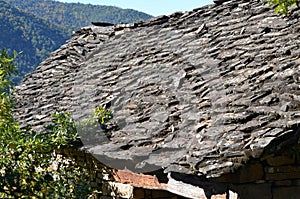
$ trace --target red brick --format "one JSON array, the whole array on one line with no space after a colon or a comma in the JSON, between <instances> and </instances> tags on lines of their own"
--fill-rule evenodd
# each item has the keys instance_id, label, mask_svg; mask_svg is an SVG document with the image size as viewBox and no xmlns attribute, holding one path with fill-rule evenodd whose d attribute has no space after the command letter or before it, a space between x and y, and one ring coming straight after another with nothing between
<instances>
[{"instance_id":1,"label":"red brick","mask_svg":"<svg viewBox=\"0 0 300 199\"><path fill-rule=\"evenodd\" d=\"M120 183L126 184L130 184L135 187L141 187L151 189L161 189L165 188L165 184L161 184L156 177L156 176L147 175L134 173L128 170L119 170L115 171L115 180Z\"/></svg>"}]
</instances>

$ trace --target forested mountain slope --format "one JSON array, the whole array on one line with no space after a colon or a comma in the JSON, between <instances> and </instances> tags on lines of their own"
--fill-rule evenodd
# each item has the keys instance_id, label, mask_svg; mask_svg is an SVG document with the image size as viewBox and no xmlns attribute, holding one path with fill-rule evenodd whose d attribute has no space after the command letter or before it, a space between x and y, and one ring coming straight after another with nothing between
<instances>
[{"instance_id":1,"label":"forested mountain slope","mask_svg":"<svg viewBox=\"0 0 300 199\"><path fill-rule=\"evenodd\" d=\"M87 4L75 3L62 3L57 1L51 0L5 0L10 3L10 4L20 8L30 13L32 13L49 21L60 25L72 27L73 30L78 29L84 26L90 25L91 21L97 21L113 23L127 23L143 21L148 19L153 16L147 14L130 9L122 9L117 7L109 6L104 6ZM98 2L101 4L101 1Z\"/></svg>"},{"instance_id":2,"label":"forested mountain slope","mask_svg":"<svg viewBox=\"0 0 300 199\"><path fill-rule=\"evenodd\" d=\"M16 58L16 63L18 67L18 76L16 81L19 81L26 73L30 72L44 59L53 51L63 44L69 37L68 32L63 30L59 27L48 22L31 14L22 11L18 9L3 1L0 1L0 18L1 22L0 29L0 48L5 49L11 52L15 50L18 52L23 52Z\"/></svg>"},{"instance_id":3,"label":"forested mountain slope","mask_svg":"<svg viewBox=\"0 0 300 199\"><path fill-rule=\"evenodd\" d=\"M16 58L16 63L19 69L14 81L17 83L28 73L34 70L39 63L43 60L53 51L63 44L70 38L73 30L77 30L81 27L91 25L91 21L101 21L113 23L128 22L134 22L148 19L152 16L134 10L126 9L126 10L110 6L98 6L87 4L72 3L72 4L59 2L51 0L6 0L4 1L0 0L0 18L1 22L0 29L0 49L5 49L12 54L13 49L19 52L23 52Z\"/></svg>"}]
</instances>

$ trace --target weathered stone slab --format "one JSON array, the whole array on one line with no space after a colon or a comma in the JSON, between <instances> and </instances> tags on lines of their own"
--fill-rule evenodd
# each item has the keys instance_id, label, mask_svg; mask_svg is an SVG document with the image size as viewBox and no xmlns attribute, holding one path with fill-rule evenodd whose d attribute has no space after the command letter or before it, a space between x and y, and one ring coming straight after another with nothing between
<instances>
[{"instance_id":1,"label":"weathered stone slab","mask_svg":"<svg viewBox=\"0 0 300 199\"><path fill-rule=\"evenodd\" d=\"M300 121L299 72L298 40L299 36L299 10L295 8L288 19L276 16L268 6L256 0L245 1L229 0L220 5L212 5L190 11L156 18L149 21L135 24L121 24L109 27L87 27L75 32L74 37L42 63L35 72L27 76L23 83L16 88L16 115L22 126L29 124L36 130L41 130L45 124L49 124L51 113L58 110L71 111L76 122L89 117L96 106L105 105L112 110L114 117L107 125L112 132L102 134L82 132L83 140L87 141L87 149L102 161L110 166L128 167L146 172L150 163L154 169L160 168L168 172L192 173L212 178L237 170L253 158L260 158L266 149L275 150L296 143ZM263 177L263 170L260 164L247 166L236 176L226 180L238 182L253 182ZM293 162L279 158L268 159L267 163L274 167ZM269 179L276 179L275 173L269 173ZM286 172L280 179L288 177Z\"/></svg>"}]
</instances>

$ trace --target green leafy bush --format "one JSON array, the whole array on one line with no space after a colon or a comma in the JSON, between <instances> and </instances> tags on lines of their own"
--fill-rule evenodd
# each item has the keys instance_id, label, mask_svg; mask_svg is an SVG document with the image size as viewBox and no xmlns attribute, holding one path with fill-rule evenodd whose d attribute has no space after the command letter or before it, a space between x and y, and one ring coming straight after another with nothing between
<instances>
[{"instance_id":1,"label":"green leafy bush","mask_svg":"<svg viewBox=\"0 0 300 199\"><path fill-rule=\"evenodd\" d=\"M94 119L96 119L97 120L99 124L104 124L113 118L113 115L111 110L106 108L105 104L104 106L99 106L95 107L94 112Z\"/></svg>"},{"instance_id":2,"label":"green leafy bush","mask_svg":"<svg viewBox=\"0 0 300 199\"><path fill-rule=\"evenodd\" d=\"M287 15L288 13L289 8L292 6L297 4L297 0L263 0L268 2L270 6L276 6L275 11L278 14L282 14Z\"/></svg>"},{"instance_id":3,"label":"green leafy bush","mask_svg":"<svg viewBox=\"0 0 300 199\"><path fill-rule=\"evenodd\" d=\"M9 56L7 52L3 51L0 55L0 149L0 198L85 198L95 190L89 181L90 177L87 169L80 166L72 159L59 154L60 149L64 147L70 147L78 138L74 123L70 118L70 114L56 113L53 116L53 124L48 127L48 131L41 133L37 133L29 128L20 129L17 122L12 115L13 103L10 93L12 85L9 79L10 75L14 72L15 68L13 64L14 57Z\"/></svg>"}]
</instances>

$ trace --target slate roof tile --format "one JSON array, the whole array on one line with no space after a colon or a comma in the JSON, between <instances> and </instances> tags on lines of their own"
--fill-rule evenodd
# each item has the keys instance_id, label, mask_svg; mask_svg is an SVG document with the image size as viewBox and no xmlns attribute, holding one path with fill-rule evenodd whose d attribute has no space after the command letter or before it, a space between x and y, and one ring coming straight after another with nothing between
<instances>
[{"instance_id":1,"label":"slate roof tile","mask_svg":"<svg viewBox=\"0 0 300 199\"><path fill-rule=\"evenodd\" d=\"M173 171L188 174L192 173L209 177L216 177L224 173L228 173L244 164L252 157L259 158L266 148L272 147L273 142L293 136L299 136L300 113L300 79L299 44L300 32L299 9L294 8L289 19L278 16L266 5L254 0L246 1L231 0L221 5L209 5L192 11L159 17L146 22L128 25L124 24L108 27L85 27L74 33L74 37L56 51L18 86L15 94L17 102L15 114L22 125L31 124L34 129L39 129L50 120L47 116L59 109L71 112L76 121L90 116L95 106L106 103L113 111L114 118L108 125L119 126L111 134L109 138L97 131L95 139L85 134L82 139L86 142L85 148L107 165L121 169L125 167L140 172L155 168L162 168L167 172Z\"/></svg>"}]
</instances>

